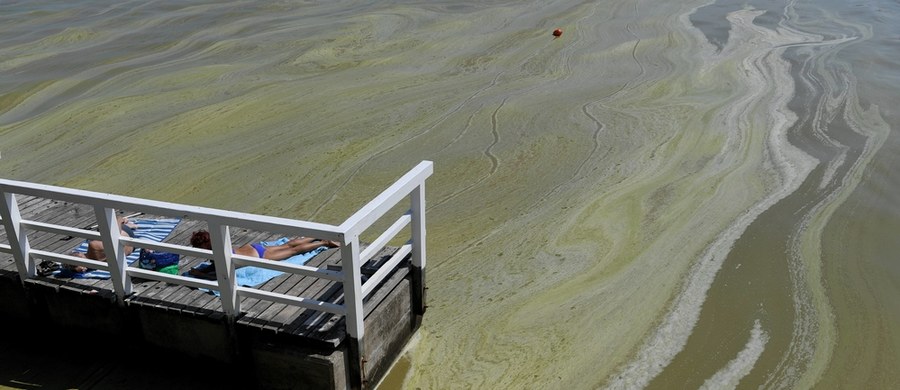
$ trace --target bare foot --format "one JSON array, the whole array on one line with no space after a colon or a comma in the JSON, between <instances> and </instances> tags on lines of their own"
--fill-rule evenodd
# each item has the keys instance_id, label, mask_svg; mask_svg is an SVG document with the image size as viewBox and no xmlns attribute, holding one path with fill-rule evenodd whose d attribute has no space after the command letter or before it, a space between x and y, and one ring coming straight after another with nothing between
<instances>
[{"instance_id":1,"label":"bare foot","mask_svg":"<svg viewBox=\"0 0 900 390\"><path fill-rule=\"evenodd\" d=\"M335 241L329 240L320 240L320 243L324 246L331 248L333 248L340 247L340 243Z\"/></svg>"},{"instance_id":2,"label":"bare foot","mask_svg":"<svg viewBox=\"0 0 900 390\"><path fill-rule=\"evenodd\" d=\"M63 264L61 268L77 273L83 273L88 271L88 268L84 266L67 264ZM70 254L75 257L83 258L87 259L88 257L83 253L78 252L74 252Z\"/></svg>"},{"instance_id":3,"label":"bare foot","mask_svg":"<svg viewBox=\"0 0 900 390\"><path fill-rule=\"evenodd\" d=\"M120 226L127 226L132 229L136 229L137 225L129 220L127 217L121 216L116 218Z\"/></svg>"}]
</instances>

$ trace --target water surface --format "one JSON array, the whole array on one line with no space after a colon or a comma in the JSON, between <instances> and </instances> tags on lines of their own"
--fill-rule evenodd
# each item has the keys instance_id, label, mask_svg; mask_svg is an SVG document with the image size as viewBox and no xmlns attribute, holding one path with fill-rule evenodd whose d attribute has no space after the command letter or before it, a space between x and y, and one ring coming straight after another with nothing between
<instances>
[{"instance_id":1,"label":"water surface","mask_svg":"<svg viewBox=\"0 0 900 390\"><path fill-rule=\"evenodd\" d=\"M391 379L407 388L891 388L900 385L899 243L891 237L900 225L898 115L900 5L885 1L739 1L653 2L634 0L512 2L405 1L119 2L0 2L0 173L1 177L337 224L420 160L435 160L435 173L427 187L429 307L424 326Z\"/></svg>"}]
</instances>

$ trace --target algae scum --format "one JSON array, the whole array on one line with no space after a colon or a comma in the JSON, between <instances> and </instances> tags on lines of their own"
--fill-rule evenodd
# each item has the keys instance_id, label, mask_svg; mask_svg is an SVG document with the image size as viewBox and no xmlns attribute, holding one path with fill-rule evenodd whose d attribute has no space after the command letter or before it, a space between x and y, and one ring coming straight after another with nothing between
<instances>
[{"instance_id":1,"label":"algae scum","mask_svg":"<svg viewBox=\"0 0 900 390\"><path fill-rule=\"evenodd\" d=\"M200 2L0 2L0 173L2 177L164 200L333 223L342 220L422 159L435 160L435 176L427 183L429 308L424 325L389 384L411 388L891 388L900 384L899 243L893 236L900 226L897 113L900 7L891 2L737 2L557 1L537 2Z\"/></svg>"}]
</instances>

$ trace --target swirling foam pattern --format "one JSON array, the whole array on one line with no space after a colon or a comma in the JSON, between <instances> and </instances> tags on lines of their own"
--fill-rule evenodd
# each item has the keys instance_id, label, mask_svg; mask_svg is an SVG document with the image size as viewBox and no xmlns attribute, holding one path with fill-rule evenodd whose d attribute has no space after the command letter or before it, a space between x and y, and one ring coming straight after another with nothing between
<instances>
[{"instance_id":1,"label":"swirling foam pattern","mask_svg":"<svg viewBox=\"0 0 900 390\"><path fill-rule=\"evenodd\" d=\"M421 159L435 160L437 172L428 184L429 308L423 328L384 387L433 388L889 388L900 383L899 245L890 233L900 231L900 184L897 137L890 132L898 123L900 5L880 2L654 1L330 1L124 1L0 2L0 176L157 199L337 223Z\"/></svg>"}]
</instances>

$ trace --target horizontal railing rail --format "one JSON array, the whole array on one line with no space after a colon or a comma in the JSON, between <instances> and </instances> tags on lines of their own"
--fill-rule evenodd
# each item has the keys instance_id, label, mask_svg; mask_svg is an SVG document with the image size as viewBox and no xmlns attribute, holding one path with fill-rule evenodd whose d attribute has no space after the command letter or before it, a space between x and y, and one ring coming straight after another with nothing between
<instances>
[{"instance_id":1,"label":"horizontal railing rail","mask_svg":"<svg viewBox=\"0 0 900 390\"><path fill-rule=\"evenodd\" d=\"M35 196L36 197L81 204L98 205L108 208L124 210L140 210L146 213L161 215L178 216L190 219L207 221L219 225L237 226L262 231L274 231L331 240L342 240L342 231L333 225L269 216L159 201L74 189L4 179L0 179L0 190L5 193Z\"/></svg>"},{"instance_id":2,"label":"horizontal railing rail","mask_svg":"<svg viewBox=\"0 0 900 390\"><path fill-rule=\"evenodd\" d=\"M338 226L319 223L166 202L10 180L0 179L0 218L9 244L0 244L0 252L13 255L22 281L35 276L37 260L44 260L108 271L119 303L132 294L131 279L135 277L191 287L219 290L223 311L231 320L240 313L240 298L253 298L346 316L348 335L359 341L363 334L363 301L398 265L404 258L411 257L413 266L424 269L424 225L424 182L433 173L432 162L423 161ZM341 271L232 254L231 227L236 227L295 236L304 236L340 242ZM118 210L140 211L149 214L182 218L206 222L210 232L213 250L200 249L184 245L120 236L115 216ZM324 302L311 297L296 296L235 285L235 268L251 266L343 283L343 303ZM124 245L213 260L217 270L217 280L213 281L163 273L126 265ZM98 231L27 219L20 215L17 194L93 206L97 221ZM40 232L103 242L107 260L101 261L31 248L29 238L31 232ZM360 250L359 236L404 199L409 199L410 208L364 249ZM409 239L363 284L360 268L411 225Z\"/></svg>"}]
</instances>

